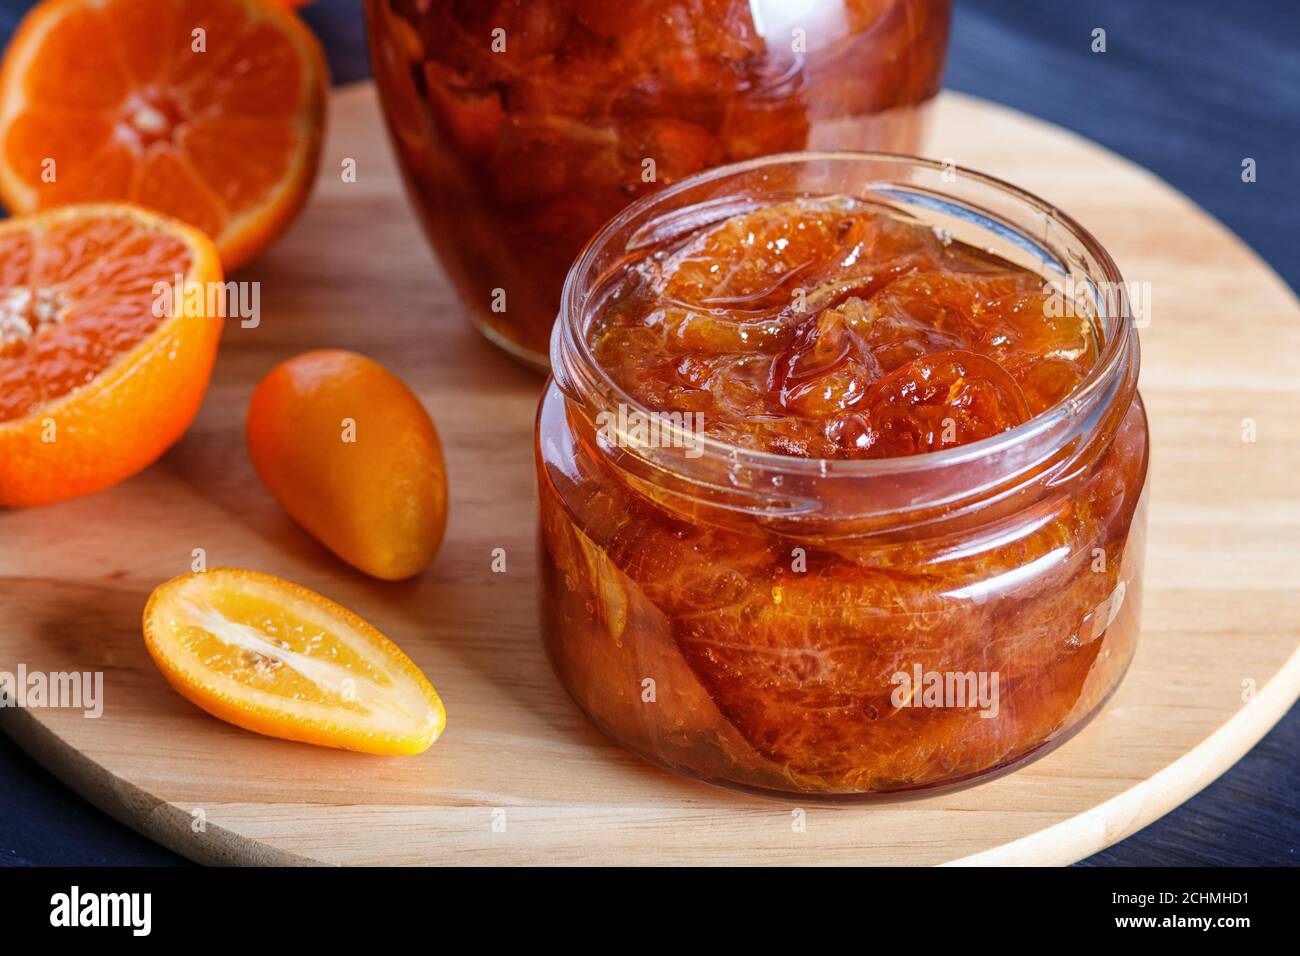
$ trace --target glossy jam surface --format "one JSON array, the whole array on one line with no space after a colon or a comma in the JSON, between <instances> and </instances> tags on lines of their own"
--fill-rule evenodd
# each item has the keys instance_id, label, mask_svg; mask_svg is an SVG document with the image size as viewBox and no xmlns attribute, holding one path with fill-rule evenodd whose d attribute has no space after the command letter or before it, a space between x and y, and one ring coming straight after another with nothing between
<instances>
[{"instance_id":1,"label":"glossy jam surface","mask_svg":"<svg viewBox=\"0 0 1300 956\"><path fill-rule=\"evenodd\" d=\"M872 149L911 152L920 144L920 106L940 88L950 14L950 0L815 0L798 4L758 0L367 0L372 56L391 131L426 231L473 314L495 337L543 364L565 274L582 245L629 201L717 165L779 152L806 149Z\"/></svg>"},{"instance_id":2,"label":"glossy jam surface","mask_svg":"<svg viewBox=\"0 0 1300 956\"><path fill-rule=\"evenodd\" d=\"M687 464L640 468L637 451L614 447L598 433L586 402L551 386L538 418L543 632L556 674L581 708L612 737L664 766L713 782L764 792L878 798L970 783L1042 753L1083 725L1116 687L1136 646L1141 591L1147 435L1133 355L1111 400L1069 441L1028 471L1009 476L981 457L959 466L969 494L960 506L872 513L880 494L924 495L929 476L837 477L840 459L873 459L872 467L998 434L1055 406L1099 363L1099 335L1087 319L1059 317L1042 278L920 227L841 198L772 202L657 249L641 251L594 293L584 329L594 365L643 410L700 412L708 435L780 455L765 474L721 467L718 478L692 480ZM797 490L805 511L783 511L781 493ZM808 478L809 456L830 460L821 477Z\"/></svg>"},{"instance_id":3,"label":"glossy jam surface","mask_svg":"<svg viewBox=\"0 0 1300 956\"><path fill-rule=\"evenodd\" d=\"M1059 296L1041 276L939 235L930 227L901 221L847 198L779 202L737 215L629 265L605 299L587 334L596 360L631 399L651 410L698 413L708 434L742 447L812 458L881 458L935 451L988 437L1022 423L1067 397L1097 360L1097 339L1089 317L1057 306Z\"/></svg>"}]
</instances>

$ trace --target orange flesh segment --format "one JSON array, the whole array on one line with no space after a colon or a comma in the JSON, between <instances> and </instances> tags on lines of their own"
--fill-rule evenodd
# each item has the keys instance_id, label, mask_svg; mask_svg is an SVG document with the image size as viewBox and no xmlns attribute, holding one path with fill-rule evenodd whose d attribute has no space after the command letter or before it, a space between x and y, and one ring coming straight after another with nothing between
<instances>
[{"instance_id":1,"label":"orange flesh segment","mask_svg":"<svg viewBox=\"0 0 1300 956\"><path fill-rule=\"evenodd\" d=\"M282 122L262 120L237 120L214 118L193 123L180 136L192 173L202 182L214 185L216 199L233 212L243 211L261 201L266 183L275 181L292 160L295 136Z\"/></svg>"},{"instance_id":2,"label":"orange flesh segment","mask_svg":"<svg viewBox=\"0 0 1300 956\"><path fill-rule=\"evenodd\" d=\"M36 109L77 108L96 110L110 109L121 103L128 91L128 80L112 44L103 42L109 31L109 19L94 9L84 7L69 12L45 37L40 50L40 69L29 74L26 84L27 101Z\"/></svg>"}]
</instances>

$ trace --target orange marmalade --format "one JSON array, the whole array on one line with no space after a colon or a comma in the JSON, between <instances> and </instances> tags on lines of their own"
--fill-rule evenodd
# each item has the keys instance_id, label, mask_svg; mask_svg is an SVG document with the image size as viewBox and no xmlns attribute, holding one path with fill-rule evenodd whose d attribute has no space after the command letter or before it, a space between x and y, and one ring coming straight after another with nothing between
<instances>
[{"instance_id":1,"label":"orange marmalade","mask_svg":"<svg viewBox=\"0 0 1300 956\"><path fill-rule=\"evenodd\" d=\"M714 171L635 204L604 229L571 271L551 358L556 377L543 400L538 420L543 632L556 674L581 708L612 737L660 764L709 781L763 792L870 797L925 792L978 780L1043 753L1086 722L1118 685L1137 639L1147 444L1145 417L1136 391L1137 343L1120 276L1095 240L1060 212L1013 188L963 170L954 184L932 163L881 154L789 154Z\"/></svg>"}]
</instances>

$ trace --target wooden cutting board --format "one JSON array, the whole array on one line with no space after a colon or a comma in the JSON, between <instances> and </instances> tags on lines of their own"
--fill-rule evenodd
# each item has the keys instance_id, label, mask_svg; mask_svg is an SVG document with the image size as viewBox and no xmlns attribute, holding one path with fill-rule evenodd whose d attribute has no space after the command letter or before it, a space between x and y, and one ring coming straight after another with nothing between
<instances>
[{"instance_id":1,"label":"wooden cutting board","mask_svg":"<svg viewBox=\"0 0 1300 956\"><path fill-rule=\"evenodd\" d=\"M337 94L320 184L308 209L285 239L237 277L262 282L262 323L253 330L230 324L203 409L186 438L149 471L105 493L43 509L0 513L0 670L103 671L105 705L99 720L60 710L0 710L0 725L33 756L84 796L131 826L192 859L212 863L718 863L793 864L1068 863L1137 831L1200 789L1247 751L1295 701L1300 683L1300 506L1295 475L1300 469L1300 306L1277 276L1218 223L1152 175L1069 133L981 101L944 93L927 153L1005 178L1063 207L1098 235L1130 280L1152 282L1151 326L1143 331L1143 385L1153 436L1149 549L1142 637L1132 670L1105 712L1062 749L1010 776L957 794L884 807L805 807L721 791L657 770L607 741L580 716L548 671L535 626L533 414L542 383L473 333L427 248L400 188L370 85ZM446 736L419 758L381 758L326 750L255 736L209 717L169 690L144 653L138 619L153 586L189 568L196 547L209 562L263 569L315 588L362 614L400 644L431 677L449 708ZM362 350L397 372L420 393L442 432L451 483L450 531L435 566L412 583L375 583L338 562L293 524L261 488L245 453L242 422L251 391L271 365L296 352L324 345ZM357 161L357 182L342 183L339 168L348 157ZM491 573L491 551L506 548L507 573ZM1254 420L1255 442L1242 441L1245 419Z\"/></svg>"}]
</instances>

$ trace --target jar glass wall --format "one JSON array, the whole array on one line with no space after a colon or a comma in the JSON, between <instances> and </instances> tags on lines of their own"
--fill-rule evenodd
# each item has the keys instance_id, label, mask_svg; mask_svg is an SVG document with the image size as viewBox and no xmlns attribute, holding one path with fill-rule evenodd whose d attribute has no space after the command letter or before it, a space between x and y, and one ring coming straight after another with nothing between
<instances>
[{"instance_id":1,"label":"jar glass wall","mask_svg":"<svg viewBox=\"0 0 1300 956\"><path fill-rule=\"evenodd\" d=\"M577 703L609 736L661 765L711 782L762 792L846 798L898 798L976 782L1044 753L1085 724L1118 685L1137 643L1144 537L1148 434L1137 382L1138 345L1121 278L1109 256L1083 228L1039 199L986 177L905 156L829 153L769 157L696 177L627 208L590 244L569 274L552 346L553 374L537 416L542 632L556 674ZM647 441L620 425L643 409L599 366L586 335L608 281L639 255L756 204L810 196L852 197L1015 263L1064 288L1099 336L1096 363L1066 398L1014 428L967 445L922 454L870 460L813 459L742 447L711 438Z\"/></svg>"},{"instance_id":2,"label":"jar glass wall","mask_svg":"<svg viewBox=\"0 0 1300 956\"><path fill-rule=\"evenodd\" d=\"M579 250L605 222L636 198L708 168L782 151L832 148L913 151L919 146L923 106L940 88L950 17L950 0L618 0L473 0L365 0L373 66L400 165L427 234L475 322L494 342L533 365L544 367L564 276Z\"/></svg>"}]
</instances>

